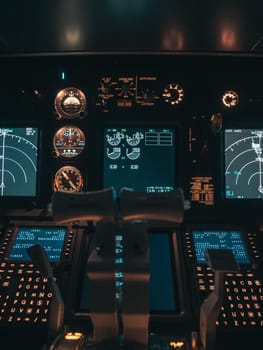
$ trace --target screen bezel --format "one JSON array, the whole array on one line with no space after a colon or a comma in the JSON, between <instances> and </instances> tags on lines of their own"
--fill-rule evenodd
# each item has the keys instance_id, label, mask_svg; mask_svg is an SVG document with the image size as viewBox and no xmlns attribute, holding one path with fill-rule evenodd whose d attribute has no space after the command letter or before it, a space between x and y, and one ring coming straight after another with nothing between
<instances>
[{"instance_id":1,"label":"screen bezel","mask_svg":"<svg viewBox=\"0 0 263 350\"><path fill-rule=\"evenodd\" d=\"M240 237L242 242L249 261L249 263L238 263L238 266L239 264L241 270L246 269L254 264L253 254L251 252L249 243L247 239L247 232L244 228L237 225L232 225L226 224L228 225L221 224L215 225L217 224L208 224L204 225L204 224L200 225L196 224L197 225L190 225L192 226L187 228L186 232L190 232L191 238L191 242L193 254L194 261L196 265L201 266L207 266L207 262L198 262L197 260L193 235L193 231L225 231L223 232L232 231L237 231L240 233Z\"/></svg>"},{"instance_id":2,"label":"screen bezel","mask_svg":"<svg viewBox=\"0 0 263 350\"><path fill-rule=\"evenodd\" d=\"M62 260L64 255L65 245L68 235L68 227L64 225L60 225L58 226L53 223L49 224L45 223L46 224L37 223L31 224L33 223L21 223L16 225L12 231L12 236L9 242L7 249L5 253L5 259L10 261L23 262L31 263L31 259L30 258L26 260L22 259L20 259L10 258L10 255L15 244L16 244L16 240L19 234L20 229L24 228L29 230L32 229L40 228L47 229L51 229L53 228L57 230L58 229L63 229L65 232L64 239L61 247L60 258L57 260L49 260L51 264L56 264ZM36 244L35 242L32 246Z\"/></svg>"},{"instance_id":3,"label":"screen bezel","mask_svg":"<svg viewBox=\"0 0 263 350\"><path fill-rule=\"evenodd\" d=\"M25 122L16 122L12 121L8 122L0 122L0 128L28 128L32 127L37 129L37 138L38 136L37 145L37 156L36 165L37 169L36 176L35 195L25 196L0 196L0 208L4 211L8 209L24 209L28 210L36 208L39 204L41 200L41 186L40 186L43 161L42 160L42 153L43 131L41 125L35 121L30 121Z\"/></svg>"},{"instance_id":4,"label":"screen bezel","mask_svg":"<svg viewBox=\"0 0 263 350\"><path fill-rule=\"evenodd\" d=\"M100 139L102 140L101 145L101 149L100 154L103 156L101 160L100 167L101 171L100 172L101 186L104 187L104 133L105 129L110 128L119 128L117 129L126 128L140 128L173 129L174 131L174 176L173 174L174 180L174 188L178 187L182 187L183 172L181 169L183 155L182 157L182 128L180 124L175 122L174 123L168 122L170 123L162 122L163 123L152 121L154 122L148 122L144 120L143 122L137 121L129 121L125 122L118 120L111 120L111 121L103 124L99 131L100 135ZM116 194L117 198L119 196Z\"/></svg>"},{"instance_id":5,"label":"screen bezel","mask_svg":"<svg viewBox=\"0 0 263 350\"><path fill-rule=\"evenodd\" d=\"M189 301L187 301L187 296L185 292L185 274L183 273L182 258L183 260L182 253L180 249L181 241L178 233L172 228L154 228L150 230L149 234L163 233L168 235L170 253L170 257L173 288L174 300L175 306L178 307L174 310L160 310L150 311L150 318L153 322L157 322L161 320L180 319L188 320L189 314ZM80 308L80 299L83 292L83 279L86 273L86 262L93 246L93 232L89 238L89 242L87 245L86 254L82 258L81 266L78 267L79 274L72 275L73 279L71 285L76 287L70 291L72 304L71 307L73 315L79 317L90 317L91 314L89 309ZM78 264L81 262L78 259Z\"/></svg>"},{"instance_id":6,"label":"screen bezel","mask_svg":"<svg viewBox=\"0 0 263 350\"><path fill-rule=\"evenodd\" d=\"M236 222L242 222L246 225L247 217L247 208L254 209L250 211L249 218L252 222L259 219L262 215L261 216L262 200L260 198L256 199L249 198L245 199L237 198L226 198L225 193L225 185L226 187L225 178L225 139L224 135L226 129L249 129L255 130L258 129L263 130L262 125L257 122L252 117L249 128L247 126L243 121L228 121L226 120L225 124L220 133L220 146L218 152L220 153L218 154L220 161L220 170L218 174L217 183L219 189L220 187L220 194L217 200L217 203L215 207L216 211L220 211L224 213L225 218L232 224ZM241 120L246 119L242 115ZM218 216L216 220L221 220ZM215 211L213 212L215 216Z\"/></svg>"},{"instance_id":7,"label":"screen bezel","mask_svg":"<svg viewBox=\"0 0 263 350\"><path fill-rule=\"evenodd\" d=\"M255 130L259 130L263 131L263 127L253 126L249 127L245 126L242 126L238 125L240 126L229 127L225 127L223 130L222 135L223 155L222 163L223 183L222 189L223 195L223 199L226 201L248 202L247 201L254 203L253 202L257 203L255 202L262 200L263 200L263 196L260 198L253 197L249 198L250 197L244 198L239 198L235 197L231 198L226 196L226 177L225 173L226 161L226 151L225 153L226 145L226 130L231 130L229 129L236 130L246 130L250 131Z\"/></svg>"}]
</instances>

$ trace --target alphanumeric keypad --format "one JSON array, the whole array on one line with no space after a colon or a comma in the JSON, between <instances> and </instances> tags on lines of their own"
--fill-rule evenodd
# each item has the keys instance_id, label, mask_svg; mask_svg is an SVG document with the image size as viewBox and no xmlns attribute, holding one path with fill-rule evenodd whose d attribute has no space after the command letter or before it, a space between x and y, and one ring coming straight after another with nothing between
<instances>
[{"instance_id":1,"label":"alphanumeric keypad","mask_svg":"<svg viewBox=\"0 0 263 350\"><path fill-rule=\"evenodd\" d=\"M45 326L48 322L48 317L52 295L47 283L48 281L46 277L43 277L32 263L26 263L5 261L0 263L0 324L10 324L21 325L32 324L40 326Z\"/></svg>"},{"instance_id":2,"label":"alphanumeric keypad","mask_svg":"<svg viewBox=\"0 0 263 350\"><path fill-rule=\"evenodd\" d=\"M246 328L251 327L263 327L263 284L256 272L250 271L251 272L230 273L226 273L224 277L225 295L223 306L222 305L220 316L218 317L217 324L220 327L242 327ZM206 299L210 292L214 290L214 274L209 266L202 265L196 265L196 275L200 299L200 304Z\"/></svg>"}]
</instances>

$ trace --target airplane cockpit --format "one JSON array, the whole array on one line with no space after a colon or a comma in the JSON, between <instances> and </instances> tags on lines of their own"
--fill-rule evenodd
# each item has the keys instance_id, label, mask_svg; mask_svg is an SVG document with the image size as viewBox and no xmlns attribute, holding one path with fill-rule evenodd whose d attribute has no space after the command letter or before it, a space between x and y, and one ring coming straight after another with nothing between
<instances>
[{"instance_id":1,"label":"airplane cockpit","mask_svg":"<svg viewBox=\"0 0 263 350\"><path fill-rule=\"evenodd\" d=\"M262 6L258 1L254 6L234 1L211 4L207 1L201 4L182 4L172 1L110 1L96 2L66 1L54 3L49 0L42 5L31 1L4 4L0 16L0 328L0 340L7 349L52 350L228 350L260 349L263 331L263 126L262 118L263 108L263 33L259 16Z\"/></svg>"}]
</instances>

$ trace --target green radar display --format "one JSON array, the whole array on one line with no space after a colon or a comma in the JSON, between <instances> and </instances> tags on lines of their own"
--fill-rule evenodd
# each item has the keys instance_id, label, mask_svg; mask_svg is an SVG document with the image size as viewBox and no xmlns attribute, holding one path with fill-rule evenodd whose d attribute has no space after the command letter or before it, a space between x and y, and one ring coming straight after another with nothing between
<instances>
[{"instance_id":1,"label":"green radar display","mask_svg":"<svg viewBox=\"0 0 263 350\"><path fill-rule=\"evenodd\" d=\"M34 127L8 127L4 128L0 128L0 196L3 197L13 196L20 197L32 197L36 196L37 182L38 158L38 143L39 135L38 128Z\"/></svg>"},{"instance_id":2,"label":"green radar display","mask_svg":"<svg viewBox=\"0 0 263 350\"><path fill-rule=\"evenodd\" d=\"M259 199L263 198L263 156L262 152L263 148L263 130L249 128L251 129L226 129L224 133L225 148L224 153L225 186L225 199Z\"/></svg>"}]
</instances>

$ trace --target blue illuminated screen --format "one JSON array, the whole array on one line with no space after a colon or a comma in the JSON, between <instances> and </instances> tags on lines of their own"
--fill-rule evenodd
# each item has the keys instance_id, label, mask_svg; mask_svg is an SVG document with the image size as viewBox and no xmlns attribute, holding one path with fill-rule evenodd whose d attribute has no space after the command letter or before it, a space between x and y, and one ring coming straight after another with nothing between
<instances>
[{"instance_id":1,"label":"blue illuminated screen","mask_svg":"<svg viewBox=\"0 0 263 350\"><path fill-rule=\"evenodd\" d=\"M176 269L173 262L173 256L171 250L171 246L170 235L165 233L156 233L152 234L149 234L149 239L150 281L149 308L152 313L175 313L179 312L179 303L177 291L175 285L175 276L174 276ZM80 301L80 309L85 310L89 310L89 280L85 277L83 284ZM117 290L121 289L122 281L121 263L118 270L117 285ZM118 247L121 256L122 255L121 250L122 244L119 242ZM117 295L115 299L119 299Z\"/></svg>"},{"instance_id":2,"label":"blue illuminated screen","mask_svg":"<svg viewBox=\"0 0 263 350\"><path fill-rule=\"evenodd\" d=\"M0 128L0 173L1 179L0 192L0 196L5 197L9 196L28 197L35 197L37 190L38 153L39 129L35 127L7 127L3 128Z\"/></svg>"},{"instance_id":3,"label":"blue illuminated screen","mask_svg":"<svg viewBox=\"0 0 263 350\"><path fill-rule=\"evenodd\" d=\"M172 259L170 243L170 236L167 234L162 233L158 234L149 234L150 270L150 310L153 312L174 312L179 310L179 302L176 298L174 287L174 281L173 270L175 267L172 263Z\"/></svg>"},{"instance_id":4,"label":"blue illuminated screen","mask_svg":"<svg viewBox=\"0 0 263 350\"><path fill-rule=\"evenodd\" d=\"M192 233L197 263L203 264L206 263L205 256L205 251L208 249L231 249L237 262L240 264L248 264L250 263L245 245L244 244L240 231L234 230L193 230Z\"/></svg>"},{"instance_id":5,"label":"blue illuminated screen","mask_svg":"<svg viewBox=\"0 0 263 350\"><path fill-rule=\"evenodd\" d=\"M27 253L26 249L37 244L41 245L44 249L48 257L49 261L59 261L62 253L64 241L67 231L66 227L19 227L18 230L13 247L9 256L9 259L19 260L30 261L31 259Z\"/></svg>"},{"instance_id":6,"label":"blue illuminated screen","mask_svg":"<svg viewBox=\"0 0 263 350\"><path fill-rule=\"evenodd\" d=\"M163 192L172 191L175 186L175 128L124 127L126 128L117 127L115 128L104 128L104 159L103 182L104 188L115 187L117 198L121 187L128 187L137 191L148 192Z\"/></svg>"},{"instance_id":7,"label":"blue illuminated screen","mask_svg":"<svg viewBox=\"0 0 263 350\"><path fill-rule=\"evenodd\" d=\"M263 178L262 159L263 137L263 129L228 129L224 130L224 174L225 186L224 191L226 199L259 199L263 198Z\"/></svg>"}]
</instances>

